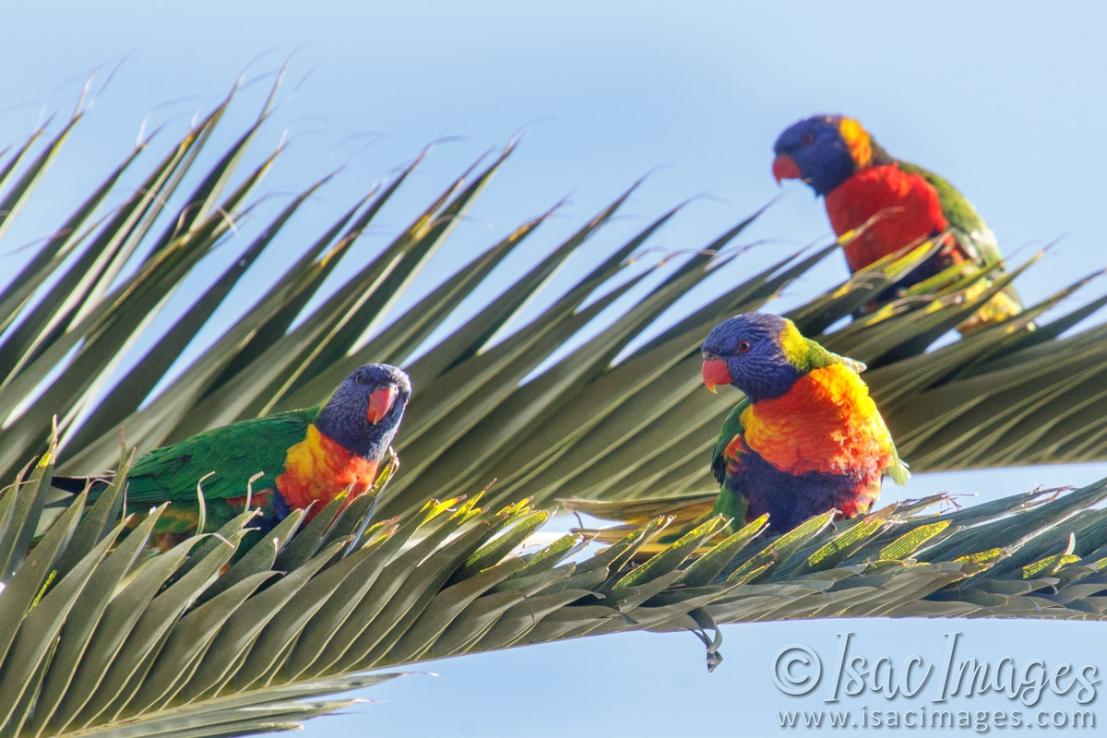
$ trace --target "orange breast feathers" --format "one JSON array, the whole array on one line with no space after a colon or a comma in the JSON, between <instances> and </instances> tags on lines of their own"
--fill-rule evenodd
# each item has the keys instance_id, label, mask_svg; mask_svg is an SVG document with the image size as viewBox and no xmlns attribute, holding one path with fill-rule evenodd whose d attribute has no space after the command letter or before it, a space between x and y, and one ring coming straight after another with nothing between
<instances>
[{"instance_id":1,"label":"orange breast feathers","mask_svg":"<svg viewBox=\"0 0 1107 738\"><path fill-rule=\"evenodd\" d=\"M308 427L305 439L289 448L286 456L284 470L276 479L276 485L289 507L304 508L314 501L319 501L308 515L309 519L323 507L341 493L349 490L349 500L369 490L376 478L378 465L376 461L370 460L352 453L340 444L319 431L312 423Z\"/></svg>"},{"instance_id":2,"label":"orange breast feathers","mask_svg":"<svg viewBox=\"0 0 1107 738\"><path fill-rule=\"evenodd\" d=\"M843 365L835 365L813 370L799 379L784 396L754 403L742 414L743 434L746 445L770 464L781 471L797 475L810 473L878 475L896 463L894 446L889 432L864 383L856 373Z\"/></svg>"},{"instance_id":3,"label":"orange breast feathers","mask_svg":"<svg viewBox=\"0 0 1107 738\"><path fill-rule=\"evenodd\" d=\"M943 213L937 192L920 174L904 172L895 163L861 169L825 196L825 203L833 229L838 236L865 226L864 230L843 248L851 271L856 271L881 257L947 229L948 222Z\"/></svg>"}]
</instances>

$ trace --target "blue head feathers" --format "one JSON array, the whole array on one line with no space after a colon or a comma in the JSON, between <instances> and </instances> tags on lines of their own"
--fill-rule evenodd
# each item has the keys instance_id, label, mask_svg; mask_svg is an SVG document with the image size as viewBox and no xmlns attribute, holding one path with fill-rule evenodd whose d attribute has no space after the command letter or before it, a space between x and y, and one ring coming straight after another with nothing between
<instances>
[{"instance_id":1,"label":"blue head feathers","mask_svg":"<svg viewBox=\"0 0 1107 738\"><path fill-rule=\"evenodd\" d=\"M357 368L342 381L314 422L319 430L351 451L368 458L380 457L391 444L411 394L411 384L407 374L398 368L387 364L367 364Z\"/></svg>"},{"instance_id":2,"label":"blue head feathers","mask_svg":"<svg viewBox=\"0 0 1107 738\"><path fill-rule=\"evenodd\" d=\"M710 390L715 384L729 383L743 392L753 401L777 397L787 392L802 374L796 354L806 351L806 341L791 322L779 316L765 313L749 313L730 318L716 325L709 334L702 347L704 381Z\"/></svg>"},{"instance_id":3,"label":"blue head feathers","mask_svg":"<svg viewBox=\"0 0 1107 738\"><path fill-rule=\"evenodd\" d=\"M839 115L815 115L791 125L779 136L774 145L775 158L772 170L777 179L801 179L811 186L817 195L824 195L837 187L856 171L886 156L873 142L870 136L856 120Z\"/></svg>"}]
</instances>

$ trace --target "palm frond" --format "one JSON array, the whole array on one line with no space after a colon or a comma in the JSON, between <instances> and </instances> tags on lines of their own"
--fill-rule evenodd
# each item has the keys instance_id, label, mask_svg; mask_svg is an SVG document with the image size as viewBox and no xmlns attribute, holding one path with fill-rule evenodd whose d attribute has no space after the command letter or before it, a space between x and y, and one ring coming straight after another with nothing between
<instances>
[{"instance_id":1,"label":"palm frond","mask_svg":"<svg viewBox=\"0 0 1107 738\"><path fill-rule=\"evenodd\" d=\"M526 496L540 503L565 495L617 499L669 494L710 487L704 456L727 407L695 389L696 346L711 325L726 314L762 308L838 246L790 254L657 331L656 323L682 297L743 255L733 245L758 214L740 221L702 248L690 251L661 282L644 287L651 270L635 259L681 212L680 204L654 220L536 312L525 308L553 274L616 216L635 190L631 187L473 313L459 314L458 304L491 288L490 273L542 227L554 210L524 221L398 315L390 309L510 156L513 146L463 172L366 265L349 269L350 250L423 160L425 153L341 213L307 249L267 286L251 282L255 301L167 385L163 379L258 259L276 244L305 201L329 185L330 175L310 184L268 223L165 333L109 388L121 355L152 329L151 317L257 207L257 186L285 149L279 146L227 189L257 133L269 121L269 106L205 166L203 151L235 99L232 92L149 166L142 185L107 215L99 214L123 173L141 166L153 142L143 140L73 212L0 294L5 316L0 335L0 411L5 424L0 466L7 479L46 442L55 415L61 427L60 462L66 472L91 472L113 464L120 430L142 451L214 425L320 401L354 365L373 359L406 365L418 390L400 441L406 467L384 505L390 514L419 508L428 493L465 493L499 479L490 497L502 504ZM928 254L932 243L885 260L791 311L791 317L831 348L869 363L871 384L905 455L917 470L1107 459L1107 422L1094 409L1107 388L1103 325L1073 332L1107 300L1101 297L1057 317L1056 307L1091 279L1069 285L1016 319L931 350L937 341L1030 262L982 293L979 279L949 274L876 313L839 327L844 318ZM79 111L51 139L38 129L10 157L4 169L11 220L82 117ZM342 261L350 276L322 300L318 292ZM603 310L626 295L633 302L612 319ZM448 336L426 343L441 325L456 325ZM649 326L657 335L635 347L635 339ZM197 182L183 199L175 196L194 177Z\"/></svg>"},{"instance_id":2,"label":"palm frond","mask_svg":"<svg viewBox=\"0 0 1107 738\"><path fill-rule=\"evenodd\" d=\"M4 736L237 736L298 726L299 722L352 704L324 696L372 685L402 674L377 670L456 655L629 630L693 630L706 645L709 669L721 662L719 623L830 617L1013 617L1107 620L1107 511L1094 507L1107 499L1107 479L1075 492L1041 490L962 510L933 513L942 497L897 504L834 527L831 513L817 516L784 535L766 540L764 519L727 536L724 518L708 520L647 558L640 555L669 523L663 516L629 529L621 540L598 551L578 534L567 534L536 550L515 551L549 516L526 501L490 508L481 497L434 500L396 518L371 521L373 492L343 509L338 500L304 527L298 510L261 541L243 550L253 513L247 511L214 535L192 536L164 553L147 548L160 507L140 520L119 517L123 488L116 486L89 506L84 493L49 524L33 547L53 466L52 449L0 496L0 555L5 563L0 613L0 723Z\"/></svg>"},{"instance_id":3,"label":"palm frond","mask_svg":"<svg viewBox=\"0 0 1107 738\"><path fill-rule=\"evenodd\" d=\"M600 550L572 533L537 551L514 553L549 518L548 502L561 496L621 500L712 490L705 459L727 405L697 389L697 347L711 325L728 314L762 308L840 247L835 243L786 255L666 324L675 302L745 257L737 241L760 213L738 221L709 243L672 257L665 273L642 264L658 233L682 216L682 204L662 214L536 308L531 303L568 259L589 248L634 195L635 183L506 285L495 282L497 267L534 241L558 206L519 225L399 312L394 307L512 154L513 145L470 166L369 261L353 265L352 248L388 207L427 153L341 209L271 282L247 278L332 176L313 182L259 229L223 273L205 280L178 320L154 337L157 313L261 212L260 184L285 153L282 144L247 167L248 153L272 114L271 102L220 151L209 152L238 92L233 92L159 154L152 139L141 140L0 288L0 479L12 481L0 503L0 735L233 735L279 729L349 704L323 696L391 678L375 670L459 654L631 629L696 630L718 663L717 622L841 616L918 616L1103 618L1107 537L1102 503L1107 482L1066 494L1042 490L940 515L929 512L940 499L903 503L836 526L824 515L769 541L762 520L726 537L722 519L707 520L670 545L657 545L669 516L634 520L618 543ZM1085 324L1107 298L1059 310L1091 277L1066 285L1016 319L946 342L951 330L1034 261L993 282L948 273L869 316L845 320L935 248L926 243L834 285L789 313L806 333L872 367L866 375L913 470L1107 459L1107 419L1097 410L1107 389L1107 326ZM399 441L405 469L375 494L324 511L307 524L293 514L255 546L247 546L251 515L246 512L215 535L191 537L165 553L146 548L157 509L142 520L121 520L124 487L116 484L90 505L83 494L59 514L46 506L50 473L125 469L131 454L119 445L121 432L140 452L207 427L322 400L351 367L368 360L402 364L417 390ZM79 111L57 129L38 128L0 160L0 232L9 227L86 113ZM255 300L207 344L200 340L212 314L248 283ZM142 182L111 209L124 174ZM122 373L119 360L136 345L148 345ZM176 358L187 349L197 357L178 371ZM457 306L493 294L470 311Z\"/></svg>"}]
</instances>

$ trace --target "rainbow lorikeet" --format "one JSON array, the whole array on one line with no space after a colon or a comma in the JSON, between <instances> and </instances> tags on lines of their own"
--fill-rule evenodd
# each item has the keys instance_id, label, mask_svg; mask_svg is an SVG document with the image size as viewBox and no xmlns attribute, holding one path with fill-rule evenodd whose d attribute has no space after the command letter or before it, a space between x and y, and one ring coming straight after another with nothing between
<instances>
[{"instance_id":1,"label":"rainbow lorikeet","mask_svg":"<svg viewBox=\"0 0 1107 738\"><path fill-rule=\"evenodd\" d=\"M205 531L213 532L245 509L247 481L258 472L263 474L253 482L250 507L262 511L254 523L263 529L271 528L291 511L314 505L306 515L310 518L343 492L351 499L370 489L398 428L411 391L410 379L402 370L386 364L366 364L349 374L323 405L247 420L216 428L153 450L138 459L127 475L127 512L143 513L162 502L171 502L154 527L160 544L170 544L172 537L195 532L199 521L197 483L201 480L205 509ZM90 478L56 476L52 483L61 490L80 491ZM96 477L89 496L94 499L107 480Z\"/></svg>"},{"instance_id":2,"label":"rainbow lorikeet","mask_svg":"<svg viewBox=\"0 0 1107 738\"><path fill-rule=\"evenodd\" d=\"M882 257L930 238L938 239L938 250L876 302L888 302L898 291L956 266L966 275L1001 263L1001 257L994 234L966 198L943 178L923 168L891 157L857 120L839 115L815 115L791 125L775 140L772 170L775 180L801 179L823 198L833 230L840 237L851 234L843 247L850 272L855 272ZM959 327L962 333L1021 313L1021 301L1010 286L994 296L975 315ZM980 290L991 285L982 279Z\"/></svg>"},{"instance_id":3,"label":"rainbow lorikeet","mask_svg":"<svg viewBox=\"0 0 1107 738\"><path fill-rule=\"evenodd\" d=\"M877 498L885 475L902 485L909 477L907 466L899 457L887 427L859 374L865 365L829 351L816 342L803 336L791 321L772 314L752 313L732 317L713 327L703 345L702 379L709 390L729 383L746 394L727 418L712 456L711 468L722 487L714 509L742 522L768 513L771 531L784 532L808 518L832 508L849 518L868 511Z\"/></svg>"},{"instance_id":4,"label":"rainbow lorikeet","mask_svg":"<svg viewBox=\"0 0 1107 738\"><path fill-rule=\"evenodd\" d=\"M614 541L651 519L666 515L677 532L666 531L641 550L654 553L715 513L729 517L734 530L768 512L770 532L782 533L813 516L834 509L847 518L868 512L877 498L885 475L902 485L910 478L907 466L899 457L886 425L859 374L864 364L831 352L801 334L792 321L772 314L750 313L730 318L713 327L702 347L702 380L713 393L718 385L730 384L745 394L726 419L711 458L711 468L720 485L718 492L684 494L628 501L561 500L566 509L626 523L613 528L587 529L597 540Z\"/></svg>"}]
</instances>

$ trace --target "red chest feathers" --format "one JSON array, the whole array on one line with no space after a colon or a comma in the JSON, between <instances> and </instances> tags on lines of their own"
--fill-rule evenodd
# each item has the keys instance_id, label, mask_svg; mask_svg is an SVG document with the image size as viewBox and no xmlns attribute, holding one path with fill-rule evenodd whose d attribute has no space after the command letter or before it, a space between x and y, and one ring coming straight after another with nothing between
<instances>
[{"instance_id":1,"label":"red chest feathers","mask_svg":"<svg viewBox=\"0 0 1107 738\"><path fill-rule=\"evenodd\" d=\"M920 175L903 171L895 163L861 169L825 196L826 206L833 229L837 235L859 228L874 219L859 236L843 247L850 270L855 271L884 256L905 246L946 230L948 226L936 190Z\"/></svg>"},{"instance_id":2,"label":"red chest feathers","mask_svg":"<svg viewBox=\"0 0 1107 738\"><path fill-rule=\"evenodd\" d=\"M289 448L285 460L284 470L275 480L277 488L288 505L294 508L305 508L313 502L318 502L308 516L308 520L339 494L349 491L349 500L367 491L375 480L378 462L355 454L321 432L314 424L308 426L305 439Z\"/></svg>"}]
</instances>

